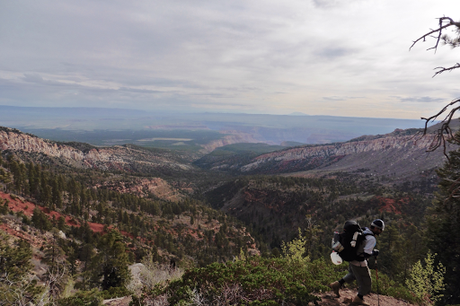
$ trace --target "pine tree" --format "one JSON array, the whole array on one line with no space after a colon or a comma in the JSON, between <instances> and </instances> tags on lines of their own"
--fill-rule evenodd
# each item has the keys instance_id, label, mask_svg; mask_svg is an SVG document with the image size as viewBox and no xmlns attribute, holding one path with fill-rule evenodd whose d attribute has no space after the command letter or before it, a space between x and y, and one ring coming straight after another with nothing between
<instances>
[{"instance_id":1,"label":"pine tree","mask_svg":"<svg viewBox=\"0 0 460 306\"><path fill-rule=\"evenodd\" d=\"M62 208L62 204L61 189L59 185L59 182L57 177L55 177L52 181L52 188L51 192L52 196L52 203L58 208Z\"/></svg>"},{"instance_id":2,"label":"pine tree","mask_svg":"<svg viewBox=\"0 0 460 306\"><path fill-rule=\"evenodd\" d=\"M21 162L18 162L16 159L12 158L9 165L10 165L10 169L13 175L14 181L14 189L15 191L23 194L26 188L26 169L25 165Z\"/></svg>"},{"instance_id":3,"label":"pine tree","mask_svg":"<svg viewBox=\"0 0 460 306\"><path fill-rule=\"evenodd\" d=\"M53 228L52 231L53 237L50 243L45 247L44 252L43 262L48 265L44 278L49 289L49 293L52 298L56 299L64 289L66 284L68 280L68 269L64 251L58 244L59 237L59 233L57 229Z\"/></svg>"},{"instance_id":4,"label":"pine tree","mask_svg":"<svg viewBox=\"0 0 460 306\"><path fill-rule=\"evenodd\" d=\"M91 265L93 273L92 276L92 282L95 284L100 285L103 290L106 290L112 287L123 287L127 285L131 279L131 275L128 268L129 262L129 257L125 245L122 241L122 237L119 232L112 230L103 236L98 246L99 251L96 256L92 260Z\"/></svg>"},{"instance_id":5,"label":"pine tree","mask_svg":"<svg viewBox=\"0 0 460 306\"><path fill-rule=\"evenodd\" d=\"M460 234L460 200L460 149L457 150L449 152L449 159L437 172L440 179L439 190L435 195L435 199L427 214L427 230L428 246L433 252L438 254L437 257L446 269L445 280L447 284L443 302L446 304L460 304L460 274ZM460 146L460 133L457 133L453 142Z\"/></svg>"},{"instance_id":6,"label":"pine tree","mask_svg":"<svg viewBox=\"0 0 460 306\"><path fill-rule=\"evenodd\" d=\"M16 243L12 243L9 236L1 231L0 232L0 305L27 305L29 302L34 303L37 292L37 289L34 283L30 281L30 272L32 268L31 257L32 259L32 251L28 243L22 240L21 240Z\"/></svg>"},{"instance_id":7,"label":"pine tree","mask_svg":"<svg viewBox=\"0 0 460 306\"><path fill-rule=\"evenodd\" d=\"M67 253L68 255L67 260L69 264L69 271L72 276L76 274L77 270L77 264L78 254L75 249L71 246L68 249Z\"/></svg>"},{"instance_id":8,"label":"pine tree","mask_svg":"<svg viewBox=\"0 0 460 306\"><path fill-rule=\"evenodd\" d=\"M52 226L51 222L46 214L43 212L37 207L35 207L31 220L36 228L48 231L49 230L51 230Z\"/></svg>"},{"instance_id":9,"label":"pine tree","mask_svg":"<svg viewBox=\"0 0 460 306\"><path fill-rule=\"evenodd\" d=\"M38 198L38 193L39 179L40 177L39 172L40 170L38 166L36 168L33 163L29 163L28 166L28 177L29 189L28 191L30 196L37 198Z\"/></svg>"},{"instance_id":10,"label":"pine tree","mask_svg":"<svg viewBox=\"0 0 460 306\"><path fill-rule=\"evenodd\" d=\"M9 241L9 236L2 231L0 231L0 276L3 280L3 278L8 277L11 279L17 278L22 276L32 268L32 265L30 261L32 256L32 251L29 246L26 242L21 240L16 244L11 244Z\"/></svg>"}]
</instances>

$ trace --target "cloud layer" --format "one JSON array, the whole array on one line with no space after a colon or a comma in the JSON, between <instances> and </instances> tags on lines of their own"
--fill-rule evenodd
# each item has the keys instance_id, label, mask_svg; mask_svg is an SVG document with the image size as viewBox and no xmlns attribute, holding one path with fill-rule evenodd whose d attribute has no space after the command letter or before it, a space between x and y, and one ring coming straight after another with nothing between
<instances>
[{"instance_id":1,"label":"cloud layer","mask_svg":"<svg viewBox=\"0 0 460 306\"><path fill-rule=\"evenodd\" d=\"M128 108L148 110L215 111L284 114L296 112L345 116L416 118L429 115L460 94L455 82L456 72L432 78L434 67L452 65L458 61L458 51L443 47L435 54L425 51L432 42L422 43L409 52L411 42L438 24L435 17L450 16L455 19L460 7L459 1L397 0L354 0L270 1L180 1L68 1L46 0L42 1L2 1L0 12L0 55L0 104L23 106L90 106Z\"/></svg>"}]
</instances>

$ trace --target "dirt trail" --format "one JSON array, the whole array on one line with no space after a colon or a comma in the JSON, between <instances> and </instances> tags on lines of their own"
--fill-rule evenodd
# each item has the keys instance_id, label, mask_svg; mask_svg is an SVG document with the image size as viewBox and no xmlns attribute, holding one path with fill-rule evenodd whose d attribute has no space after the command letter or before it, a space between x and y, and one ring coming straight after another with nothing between
<instances>
[{"instance_id":1,"label":"dirt trail","mask_svg":"<svg viewBox=\"0 0 460 306\"><path fill-rule=\"evenodd\" d=\"M346 289L341 289L340 292L341 298L336 298L333 292L327 292L317 296L321 297L322 300L319 303L320 306L332 306L355 305L344 302L347 299L352 299L356 294L356 290ZM389 296L379 295L372 293L369 295L364 297L365 302L370 304L372 306L415 306L415 305L403 300L400 300Z\"/></svg>"},{"instance_id":2,"label":"dirt trail","mask_svg":"<svg viewBox=\"0 0 460 306\"><path fill-rule=\"evenodd\" d=\"M344 289L340 291L341 297L336 299L333 292L327 292L317 296L321 297L321 301L317 302L321 306L343 306L347 305L352 306L355 304L345 303L344 300L347 299L352 299L356 294L356 290ZM397 299L392 297L374 294L371 294L365 297L365 301L372 306L416 306L414 305L402 300ZM113 299L104 301L104 305L109 306L128 306L131 300L128 296L123 298Z\"/></svg>"}]
</instances>

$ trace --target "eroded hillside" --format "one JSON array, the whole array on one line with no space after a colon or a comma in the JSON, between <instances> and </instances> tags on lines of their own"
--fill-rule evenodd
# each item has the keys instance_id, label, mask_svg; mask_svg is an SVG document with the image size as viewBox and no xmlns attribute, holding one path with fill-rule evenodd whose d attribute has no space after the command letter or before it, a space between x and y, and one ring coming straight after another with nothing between
<instances>
[{"instance_id":1,"label":"eroded hillside","mask_svg":"<svg viewBox=\"0 0 460 306\"><path fill-rule=\"evenodd\" d=\"M228 171L241 174L281 174L296 173L296 175L320 173L341 172L355 172L361 170L372 176L376 176L382 179L394 182L400 182L408 180L418 180L422 178L435 178L434 170L444 163L446 159L442 150L431 152L426 152L434 139L433 133L422 137L417 134L420 130L396 130L391 134L373 136L363 136L347 142L319 145L311 145L289 148L252 157L248 160L248 155L230 156L225 159L203 159L195 164L217 171Z\"/></svg>"},{"instance_id":2,"label":"eroded hillside","mask_svg":"<svg viewBox=\"0 0 460 306\"><path fill-rule=\"evenodd\" d=\"M0 150L5 151L11 151L26 158L29 154L34 159L44 159L48 162L86 169L98 169L104 171L122 171L130 173L141 173L153 175L161 175L165 176L189 172L195 169L190 164L182 162L172 152L164 150L151 150L139 147L129 145L106 147L95 147L90 145L79 143L60 143L42 139L30 134L23 133L17 130L8 128L0 128Z\"/></svg>"}]
</instances>

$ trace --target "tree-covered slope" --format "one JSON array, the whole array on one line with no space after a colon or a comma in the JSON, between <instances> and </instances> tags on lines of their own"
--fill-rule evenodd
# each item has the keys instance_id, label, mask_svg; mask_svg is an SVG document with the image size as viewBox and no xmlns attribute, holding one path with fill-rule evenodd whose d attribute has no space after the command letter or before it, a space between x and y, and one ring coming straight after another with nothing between
<instances>
[{"instance_id":1,"label":"tree-covered slope","mask_svg":"<svg viewBox=\"0 0 460 306\"><path fill-rule=\"evenodd\" d=\"M65 175L57 168L23 161L9 152L4 152L6 157L0 157L0 213L1 232L6 232L20 241L28 241L35 259L37 284L45 286L52 272L59 274L62 284L66 283L68 278L72 278L79 289L86 290L97 288L104 290L116 290L110 288L124 288L128 264L141 261L146 255L160 263L173 262L179 266L203 266L216 261L226 261L231 259L242 251L248 254L258 254L258 244L242 223L191 198L185 198L175 202L160 199L154 196L140 197L130 193L121 193L106 186L94 186L94 179L102 174L98 171L92 175L66 170ZM63 292L65 286L54 288L57 297Z\"/></svg>"},{"instance_id":2,"label":"tree-covered slope","mask_svg":"<svg viewBox=\"0 0 460 306\"><path fill-rule=\"evenodd\" d=\"M428 134L422 138L421 130L411 129L407 130L396 130L390 134L371 136L364 136L345 142L316 145L307 145L287 148L254 156L255 153L243 155L230 154L218 157L213 154L200 159L195 164L205 169L242 175L308 173L346 172L351 173L364 169L371 175L392 182L416 181L427 178L436 178L435 169L441 165L446 159L442 151L427 152L431 144L435 139L435 134Z\"/></svg>"},{"instance_id":3,"label":"tree-covered slope","mask_svg":"<svg viewBox=\"0 0 460 306\"><path fill-rule=\"evenodd\" d=\"M298 234L299 227L306 234L308 242L307 253L312 258L320 258L328 255L330 251L330 243L334 230L339 229L347 219L357 219L362 226L369 226L372 220L378 218L384 219L392 236L388 241L384 240L380 244L395 243L390 251L395 253L382 259L386 271L395 275L404 270L402 262L410 259L401 257L405 242L409 242L423 222L426 208L431 203L431 198L419 193L390 189L370 179L355 180L355 175L337 173L333 178L313 178L258 176L235 179L206 193L206 198L211 205L243 221L255 234L258 239L266 243L262 251L271 251L282 246L283 241L289 241ZM405 254L412 259L420 257L422 250L422 243Z\"/></svg>"}]
</instances>

